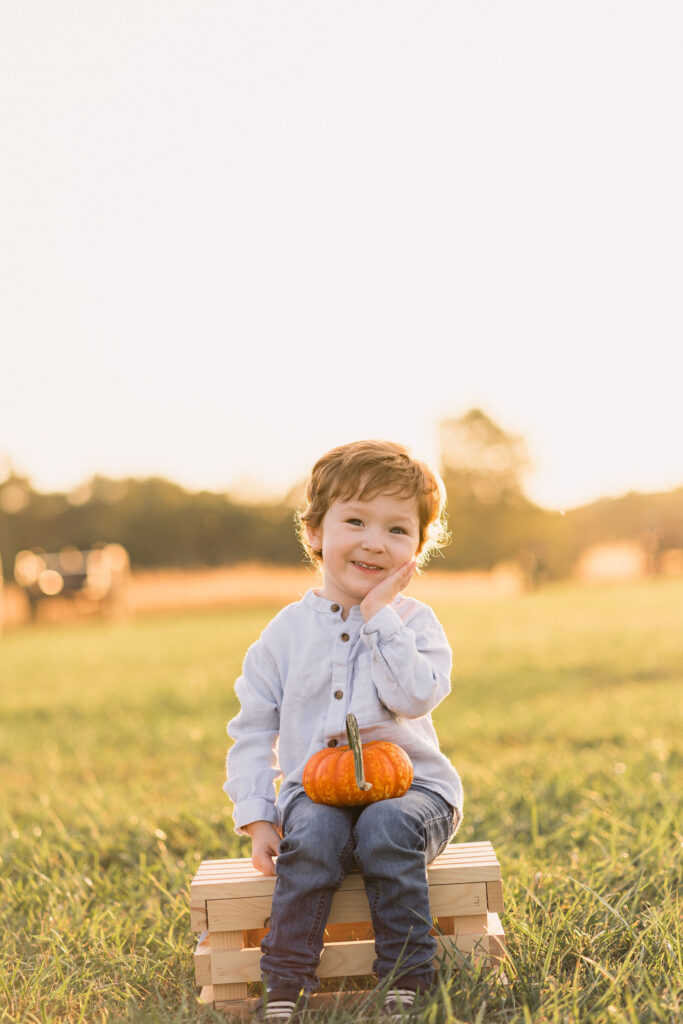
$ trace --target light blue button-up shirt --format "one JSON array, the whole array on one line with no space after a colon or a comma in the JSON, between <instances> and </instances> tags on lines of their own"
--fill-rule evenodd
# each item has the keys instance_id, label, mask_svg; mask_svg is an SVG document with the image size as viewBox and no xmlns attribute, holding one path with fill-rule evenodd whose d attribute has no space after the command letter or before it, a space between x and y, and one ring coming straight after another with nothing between
<instances>
[{"instance_id":1,"label":"light blue button-up shirt","mask_svg":"<svg viewBox=\"0 0 683 1024\"><path fill-rule=\"evenodd\" d=\"M282 609L247 652L242 673L234 686L242 709L228 725L228 734L234 741L227 758L227 780L223 788L233 802L236 830L256 820L268 820L280 828L287 803L301 787L304 768L311 756L326 745L346 744L345 716L352 711L358 720L362 741L389 740L401 746L412 760L415 783L437 792L461 814L462 788L459 776L440 748L431 717L431 711L450 693L451 650L442 627L429 605L401 595L365 623L358 606L353 606L344 621L339 606L309 590L301 600ZM278 795L275 783L282 778Z\"/></svg>"}]
</instances>

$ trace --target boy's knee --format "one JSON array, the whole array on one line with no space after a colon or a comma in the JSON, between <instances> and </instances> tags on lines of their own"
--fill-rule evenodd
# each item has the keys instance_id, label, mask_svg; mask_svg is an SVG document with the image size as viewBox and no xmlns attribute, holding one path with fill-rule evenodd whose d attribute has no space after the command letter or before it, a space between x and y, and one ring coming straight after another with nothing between
<instances>
[{"instance_id":1,"label":"boy's knee","mask_svg":"<svg viewBox=\"0 0 683 1024\"><path fill-rule=\"evenodd\" d=\"M420 821L412 815L406 805L401 805L400 798L381 801L367 806L358 820L355 830L356 847L360 857L367 861L384 852L392 849L420 851L424 849L424 838Z\"/></svg>"},{"instance_id":2,"label":"boy's knee","mask_svg":"<svg viewBox=\"0 0 683 1024\"><path fill-rule=\"evenodd\" d=\"M369 805L365 808L357 823L363 830L369 833L375 831L398 832L419 832L422 823L420 815L414 813L409 800L398 797L379 801Z\"/></svg>"},{"instance_id":3,"label":"boy's knee","mask_svg":"<svg viewBox=\"0 0 683 1024\"><path fill-rule=\"evenodd\" d=\"M340 813L340 809L312 803L307 797L297 801L288 814L285 822L284 837L280 846L280 856L295 855L303 860L319 864L328 863L336 867L342 854L351 843L352 827L347 815Z\"/></svg>"}]
</instances>

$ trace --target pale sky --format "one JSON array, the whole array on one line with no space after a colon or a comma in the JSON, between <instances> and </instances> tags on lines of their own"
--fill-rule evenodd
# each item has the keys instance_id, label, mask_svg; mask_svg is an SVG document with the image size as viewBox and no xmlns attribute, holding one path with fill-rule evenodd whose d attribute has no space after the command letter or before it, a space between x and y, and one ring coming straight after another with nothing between
<instances>
[{"instance_id":1,"label":"pale sky","mask_svg":"<svg viewBox=\"0 0 683 1024\"><path fill-rule=\"evenodd\" d=\"M438 421L479 405L506 430L525 436L535 468L526 481L527 494L548 507L565 508L606 495L683 486L683 4L678 0L595 0L212 2L177 0L6 0L0 6L0 451L40 489L70 489L97 471L114 477L161 474L193 488L228 489L246 479L272 493L285 492L328 447L363 437L390 437L435 460Z\"/></svg>"}]
</instances>

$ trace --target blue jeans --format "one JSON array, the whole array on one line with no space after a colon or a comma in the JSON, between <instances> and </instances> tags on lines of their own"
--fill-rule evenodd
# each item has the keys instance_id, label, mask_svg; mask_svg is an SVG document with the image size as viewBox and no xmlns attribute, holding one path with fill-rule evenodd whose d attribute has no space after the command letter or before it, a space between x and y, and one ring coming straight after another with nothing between
<instances>
[{"instance_id":1,"label":"blue jeans","mask_svg":"<svg viewBox=\"0 0 683 1024\"><path fill-rule=\"evenodd\" d=\"M432 961L436 951L436 941L429 933L432 927L425 866L440 853L454 833L457 823L453 808L439 795L414 785L403 797L380 801L361 808L343 808L314 803L302 792L292 799L286 810L279 856L269 932L261 944L262 954L260 963L268 989L293 988L313 992L320 986L316 974L323 946L324 932L334 892L338 889L348 869L358 866L363 874L375 935L375 960L372 968L381 980L398 966L397 976L419 987L428 986L433 977Z\"/></svg>"}]
</instances>

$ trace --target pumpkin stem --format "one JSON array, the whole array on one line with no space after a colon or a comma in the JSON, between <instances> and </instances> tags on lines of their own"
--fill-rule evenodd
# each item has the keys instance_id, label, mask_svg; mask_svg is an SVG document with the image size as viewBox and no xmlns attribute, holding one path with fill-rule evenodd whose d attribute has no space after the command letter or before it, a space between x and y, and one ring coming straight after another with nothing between
<instances>
[{"instance_id":1,"label":"pumpkin stem","mask_svg":"<svg viewBox=\"0 0 683 1024\"><path fill-rule=\"evenodd\" d=\"M362 791L369 791L372 787L372 783L365 781L362 753L362 748L359 730L357 720L354 714L350 713L346 716L346 729L350 747L353 753L356 782L358 789Z\"/></svg>"}]
</instances>

